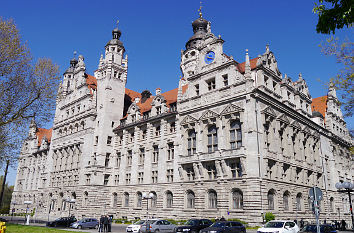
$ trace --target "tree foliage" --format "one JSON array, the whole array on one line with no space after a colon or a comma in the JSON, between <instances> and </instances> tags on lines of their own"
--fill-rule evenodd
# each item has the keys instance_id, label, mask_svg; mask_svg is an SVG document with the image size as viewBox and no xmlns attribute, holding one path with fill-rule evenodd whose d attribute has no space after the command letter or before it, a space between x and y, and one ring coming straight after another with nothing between
<instances>
[{"instance_id":1,"label":"tree foliage","mask_svg":"<svg viewBox=\"0 0 354 233\"><path fill-rule=\"evenodd\" d=\"M334 84L337 90L341 90L341 103L344 109L344 116L353 116L354 106L354 87L353 83L354 73L354 54L353 43L347 39L342 42L337 38L330 37L332 38L327 39L326 42L320 44L321 50L323 54L331 56L335 56L338 63L342 64L343 67L335 77L331 78L331 80Z\"/></svg>"},{"instance_id":2,"label":"tree foliage","mask_svg":"<svg viewBox=\"0 0 354 233\"><path fill-rule=\"evenodd\" d=\"M10 209L10 205L12 196L12 191L13 193L14 186L9 186L6 182L5 186L3 199L2 208L1 207L0 212L1 214L5 214L9 213ZM2 187L3 179L4 181L4 176L0 176L0 183ZM0 188L0 193L1 191L1 187Z\"/></svg>"},{"instance_id":3,"label":"tree foliage","mask_svg":"<svg viewBox=\"0 0 354 233\"><path fill-rule=\"evenodd\" d=\"M275 220L275 215L271 212L266 212L265 217L265 221L268 222L272 220Z\"/></svg>"},{"instance_id":4,"label":"tree foliage","mask_svg":"<svg viewBox=\"0 0 354 233\"><path fill-rule=\"evenodd\" d=\"M5 20L0 17L0 138L2 139L0 143L0 162L6 160L5 156L10 157L18 153L18 149L21 144L22 138L18 136L23 136L29 124L29 120L35 116L37 121L42 122L46 122L52 119L59 77L58 66L54 64L50 59L45 58L41 58L36 61L34 60L26 43L22 42L19 32L13 20Z\"/></svg>"},{"instance_id":5,"label":"tree foliage","mask_svg":"<svg viewBox=\"0 0 354 233\"><path fill-rule=\"evenodd\" d=\"M353 0L319 0L319 3L315 2L315 5L313 9L314 13L318 14L318 22L316 28L317 33L328 34L333 33L334 35L336 29L340 29L344 27L351 27L354 19L354 15L352 9L353 5Z\"/></svg>"}]
</instances>

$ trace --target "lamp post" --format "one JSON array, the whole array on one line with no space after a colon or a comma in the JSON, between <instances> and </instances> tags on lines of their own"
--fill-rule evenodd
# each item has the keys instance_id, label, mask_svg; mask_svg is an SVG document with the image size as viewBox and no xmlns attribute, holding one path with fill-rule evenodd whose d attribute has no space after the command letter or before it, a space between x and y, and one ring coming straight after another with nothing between
<instances>
[{"instance_id":1,"label":"lamp post","mask_svg":"<svg viewBox=\"0 0 354 233\"><path fill-rule=\"evenodd\" d=\"M32 204L32 201L24 201L24 203L26 206L26 212L25 217L26 215L26 225L29 225L29 215L28 217L27 213L29 209L29 205Z\"/></svg>"},{"instance_id":2,"label":"lamp post","mask_svg":"<svg viewBox=\"0 0 354 233\"><path fill-rule=\"evenodd\" d=\"M335 184L335 186L338 190L338 192L347 193L349 198L350 210L352 222L352 229L354 229L354 219L352 207L351 196L351 192L354 192L354 183L348 182L339 182Z\"/></svg>"},{"instance_id":3,"label":"lamp post","mask_svg":"<svg viewBox=\"0 0 354 233\"><path fill-rule=\"evenodd\" d=\"M154 198L154 194L152 193L150 193L148 194L144 192L142 195L142 199L147 200L147 208L146 223L146 232L150 232L150 227L148 221L148 203L149 199L153 199Z\"/></svg>"}]
</instances>

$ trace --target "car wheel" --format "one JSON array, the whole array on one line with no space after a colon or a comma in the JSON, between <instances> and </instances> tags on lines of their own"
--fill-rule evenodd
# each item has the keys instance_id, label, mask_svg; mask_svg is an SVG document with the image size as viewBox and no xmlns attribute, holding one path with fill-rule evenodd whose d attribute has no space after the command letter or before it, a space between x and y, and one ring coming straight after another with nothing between
<instances>
[{"instance_id":1,"label":"car wheel","mask_svg":"<svg viewBox=\"0 0 354 233\"><path fill-rule=\"evenodd\" d=\"M56 227L57 227L57 224L55 223L51 226Z\"/></svg>"},{"instance_id":2,"label":"car wheel","mask_svg":"<svg viewBox=\"0 0 354 233\"><path fill-rule=\"evenodd\" d=\"M77 228L79 229L82 229L82 226L80 225L79 224Z\"/></svg>"},{"instance_id":3,"label":"car wheel","mask_svg":"<svg viewBox=\"0 0 354 233\"><path fill-rule=\"evenodd\" d=\"M159 233L160 232L159 229L157 229L153 232L155 233Z\"/></svg>"}]
</instances>

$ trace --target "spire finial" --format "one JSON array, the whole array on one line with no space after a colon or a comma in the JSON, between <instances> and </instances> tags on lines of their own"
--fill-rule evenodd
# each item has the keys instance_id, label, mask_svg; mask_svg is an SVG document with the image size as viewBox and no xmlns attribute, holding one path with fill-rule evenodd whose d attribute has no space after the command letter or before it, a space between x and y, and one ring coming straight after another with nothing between
<instances>
[{"instance_id":1,"label":"spire finial","mask_svg":"<svg viewBox=\"0 0 354 233\"><path fill-rule=\"evenodd\" d=\"M119 20L116 21L117 27L118 29Z\"/></svg>"},{"instance_id":2,"label":"spire finial","mask_svg":"<svg viewBox=\"0 0 354 233\"><path fill-rule=\"evenodd\" d=\"M76 58L77 52L78 51L75 51L73 52L74 58Z\"/></svg>"},{"instance_id":3,"label":"spire finial","mask_svg":"<svg viewBox=\"0 0 354 233\"><path fill-rule=\"evenodd\" d=\"M268 54L269 50L269 43L267 43L266 46L266 51Z\"/></svg>"},{"instance_id":4,"label":"spire finial","mask_svg":"<svg viewBox=\"0 0 354 233\"><path fill-rule=\"evenodd\" d=\"M200 1L200 8L198 10L200 19L201 17L202 19L202 1Z\"/></svg>"}]
</instances>

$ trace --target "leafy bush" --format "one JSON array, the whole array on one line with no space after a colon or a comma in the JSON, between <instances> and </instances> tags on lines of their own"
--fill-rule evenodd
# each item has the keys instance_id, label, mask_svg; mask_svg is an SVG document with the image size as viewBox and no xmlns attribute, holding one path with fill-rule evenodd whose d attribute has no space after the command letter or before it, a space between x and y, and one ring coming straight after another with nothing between
<instances>
[{"instance_id":1,"label":"leafy bush","mask_svg":"<svg viewBox=\"0 0 354 233\"><path fill-rule=\"evenodd\" d=\"M273 213L269 212L268 211L265 215L265 221L268 222L275 219L275 215Z\"/></svg>"}]
</instances>

